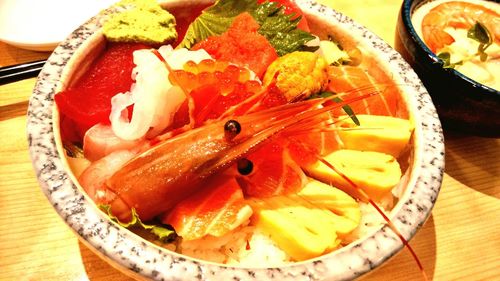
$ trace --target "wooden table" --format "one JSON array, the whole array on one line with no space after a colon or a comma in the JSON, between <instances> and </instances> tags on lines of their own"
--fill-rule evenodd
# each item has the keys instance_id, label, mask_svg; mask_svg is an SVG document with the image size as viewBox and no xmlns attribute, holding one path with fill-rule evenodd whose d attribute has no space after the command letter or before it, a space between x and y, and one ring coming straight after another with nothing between
<instances>
[{"instance_id":1,"label":"wooden table","mask_svg":"<svg viewBox=\"0 0 500 281\"><path fill-rule=\"evenodd\" d=\"M41 192L34 174L29 156L25 130L27 102L35 82L35 78L0 86L0 280L128 280L126 276L108 265L82 244L58 216ZM446 132L446 172L441 192L431 217L411 242L423 264L430 279L439 280L500 280L500 139L487 139ZM366 0L354 5L352 0L336 0L332 1L320 1L342 11L368 27L388 42L393 43L396 20L401 0ZM421 276L408 251L404 250L364 280L420 280ZM0 66L46 58L49 54L26 51L0 43Z\"/></svg>"}]
</instances>

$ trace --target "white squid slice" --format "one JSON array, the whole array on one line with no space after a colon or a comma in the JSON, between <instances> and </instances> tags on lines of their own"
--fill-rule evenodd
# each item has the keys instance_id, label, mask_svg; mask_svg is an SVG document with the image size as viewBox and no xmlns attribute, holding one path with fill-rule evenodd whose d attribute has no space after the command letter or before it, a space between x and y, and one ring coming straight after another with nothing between
<instances>
[{"instance_id":1,"label":"white squid slice","mask_svg":"<svg viewBox=\"0 0 500 281\"><path fill-rule=\"evenodd\" d=\"M182 90L178 87L171 84L168 78L169 73L164 63L150 50L139 50L134 52L134 62L136 66L132 73L132 77L135 81L129 92L116 94L111 100L112 106L112 110L110 116L113 132L120 138L127 140L133 140L141 138L148 134L148 137L153 137L159 134L172 123L175 113L186 98ZM191 60L197 63L204 59L211 59L210 55L203 50L193 51L182 49L175 50L170 46L162 46L158 51L168 63L172 69L181 69L186 62ZM130 121L128 117L127 106L134 105L133 113Z\"/></svg>"}]
</instances>

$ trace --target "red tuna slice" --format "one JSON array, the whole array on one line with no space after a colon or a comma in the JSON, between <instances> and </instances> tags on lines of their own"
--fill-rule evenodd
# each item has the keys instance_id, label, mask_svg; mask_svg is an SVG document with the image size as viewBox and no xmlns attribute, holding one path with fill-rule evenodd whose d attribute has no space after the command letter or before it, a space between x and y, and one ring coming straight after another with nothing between
<instances>
[{"instance_id":1,"label":"red tuna slice","mask_svg":"<svg viewBox=\"0 0 500 281\"><path fill-rule=\"evenodd\" d=\"M291 157L283 139L278 139L265 145L246 157L253 163L253 171L248 175L238 177L238 181L241 185L244 193L247 196L262 198L283 194L287 194L295 192L301 189L307 180L304 173L299 166Z\"/></svg>"},{"instance_id":2,"label":"red tuna slice","mask_svg":"<svg viewBox=\"0 0 500 281\"><path fill-rule=\"evenodd\" d=\"M91 161L95 161L115 151L120 150L128 150L133 149L138 147L144 143L144 139L133 140L131 141L121 139L115 135L110 125L100 123L90 128L86 133L84 137L84 143L83 147L85 158Z\"/></svg>"},{"instance_id":3,"label":"red tuna slice","mask_svg":"<svg viewBox=\"0 0 500 281\"><path fill-rule=\"evenodd\" d=\"M262 77L268 67L278 56L275 50L266 38L257 32L260 26L249 13L245 12L237 16L234 20L230 28L224 33L218 36L211 36L193 46L192 50L205 49L214 59L228 61L238 65L247 67L253 71L258 77Z\"/></svg>"},{"instance_id":4,"label":"red tuna slice","mask_svg":"<svg viewBox=\"0 0 500 281\"><path fill-rule=\"evenodd\" d=\"M231 231L249 219L252 214L252 210L244 201L243 194L237 182L233 177L224 176L220 176L212 179L201 189L187 198L178 203L162 220L163 223L170 224L181 237L186 240L192 240L201 238L207 235L219 237Z\"/></svg>"},{"instance_id":5,"label":"red tuna slice","mask_svg":"<svg viewBox=\"0 0 500 281\"><path fill-rule=\"evenodd\" d=\"M62 115L67 117L75 123L80 130L77 134L83 137L83 133L89 128L98 123L109 123L109 115L111 111L111 98L118 93L128 91L133 83L131 76L132 71L134 67L133 58L133 53L135 50L149 48L144 44L121 43L109 43L103 54L94 61L88 70L80 79L77 83L68 89L55 95L55 101ZM62 127L62 130L67 130L71 127ZM71 133L63 132L63 135L72 135Z\"/></svg>"},{"instance_id":6,"label":"red tuna slice","mask_svg":"<svg viewBox=\"0 0 500 281\"><path fill-rule=\"evenodd\" d=\"M350 105L355 114L365 114L391 116L396 116L397 106L398 91L394 82L389 79L377 81L370 72L377 72L383 70L365 70L360 67L348 66L334 67L330 67L330 77L329 90L342 95L342 99L345 100L375 92L379 94L351 104ZM338 114L345 114L341 108L334 112Z\"/></svg>"},{"instance_id":7,"label":"red tuna slice","mask_svg":"<svg viewBox=\"0 0 500 281\"><path fill-rule=\"evenodd\" d=\"M86 132L90 127L88 125L76 123L74 120L68 117L61 113L60 118L60 122L61 140L73 143L82 144L83 139Z\"/></svg>"},{"instance_id":8,"label":"red tuna slice","mask_svg":"<svg viewBox=\"0 0 500 281\"><path fill-rule=\"evenodd\" d=\"M306 19L303 14L302 10L293 2L289 0L258 0L258 3L261 4L265 2L274 2L278 3L279 6L283 6L284 8L284 13L288 15L288 14L292 14L297 15L291 19L294 19L300 16L302 18L299 22L297 27L302 30L309 32L310 30Z\"/></svg>"}]
</instances>

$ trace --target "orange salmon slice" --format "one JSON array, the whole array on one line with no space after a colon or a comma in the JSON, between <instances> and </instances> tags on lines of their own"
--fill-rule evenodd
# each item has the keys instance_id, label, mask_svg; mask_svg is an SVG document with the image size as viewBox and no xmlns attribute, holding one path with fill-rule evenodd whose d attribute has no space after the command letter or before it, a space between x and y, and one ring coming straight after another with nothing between
<instances>
[{"instance_id":1,"label":"orange salmon slice","mask_svg":"<svg viewBox=\"0 0 500 281\"><path fill-rule=\"evenodd\" d=\"M252 210L250 206L245 203L242 191L234 177L223 176L219 176L209 181L207 185L179 203L162 219L163 223L169 224L174 228L178 235L182 236L184 240L192 240L201 238L207 235L219 237L233 230L249 219L252 214Z\"/></svg>"},{"instance_id":2,"label":"orange salmon slice","mask_svg":"<svg viewBox=\"0 0 500 281\"><path fill-rule=\"evenodd\" d=\"M397 116L404 117L408 115L403 109L402 113L399 103L399 89L393 80L378 66L373 61L367 61L365 67L355 66L334 66L330 67L330 75L331 79L329 85L329 90L335 93L342 94L342 99L346 100L356 97L375 92L380 94L349 104L355 114L365 114L389 116ZM336 114L345 114L341 110L337 110Z\"/></svg>"},{"instance_id":3,"label":"orange salmon slice","mask_svg":"<svg viewBox=\"0 0 500 281\"><path fill-rule=\"evenodd\" d=\"M253 171L248 175L238 177L238 181L241 185L245 195L247 196L261 198L283 194L287 194L295 192L301 189L307 180L305 175L298 164L292 159L287 147L284 139L279 138L265 145L254 152L247 157L253 164Z\"/></svg>"},{"instance_id":4,"label":"orange salmon slice","mask_svg":"<svg viewBox=\"0 0 500 281\"><path fill-rule=\"evenodd\" d=\"M335 123L330 113L325 113L320 115L312 122L303 124L303 129L299 129L292 133L287 137L288 139L287 148L293 160L302 167L315 163L319 158L329 154L334 151L339 149L339 137Z\"/></svg>"}]
</instances>

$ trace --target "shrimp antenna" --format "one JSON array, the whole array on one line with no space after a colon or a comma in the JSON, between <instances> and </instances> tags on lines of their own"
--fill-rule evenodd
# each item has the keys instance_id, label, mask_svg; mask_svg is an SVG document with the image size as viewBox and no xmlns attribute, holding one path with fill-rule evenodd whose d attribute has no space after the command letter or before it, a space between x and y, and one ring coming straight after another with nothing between
<instances>
[{"instance_id":1,"label":"shrimp antenna","mask_svg":"<svg viewBox=\"0 0 500 281\"><path fill-rule=\"evenodd\" d=\"M410 252L417 265L421 272L425 281L428 281L428 278L423 267L423 266L415 252L408 242L403 236L387 215L385 213L369 196L367 193L356 184L348 177L336 168L324 158L317 155L315 156L318 160L340 176L352 187L361 194L361 196L371 204L383 218L386 222L392 231L397 235L404 245Z\"/></svg>"},{"instance_id":2,"label":"shrimp antenna","mask_svg":"<svg viewBox=\"0 0 500 281\"><path fill-rule=\"evenodd\" d=\"M385 213L371 198L367 193L356 184L346 175L339 170L333 165L321 156L316 153L315 158L341 177L353 188L367 201L372 205L383 218L386 222L389 227L398 237L402 241L403 245L407 248L415 261L418 267L422 274L424 280L428 281L428 278L425 272L424 268L417 255L406 239L403 236L391 220ZM337 122L333 122L331 125L335 124ZM303 146L305 145L301 144Z\"/></svg>"}]
</instances>

